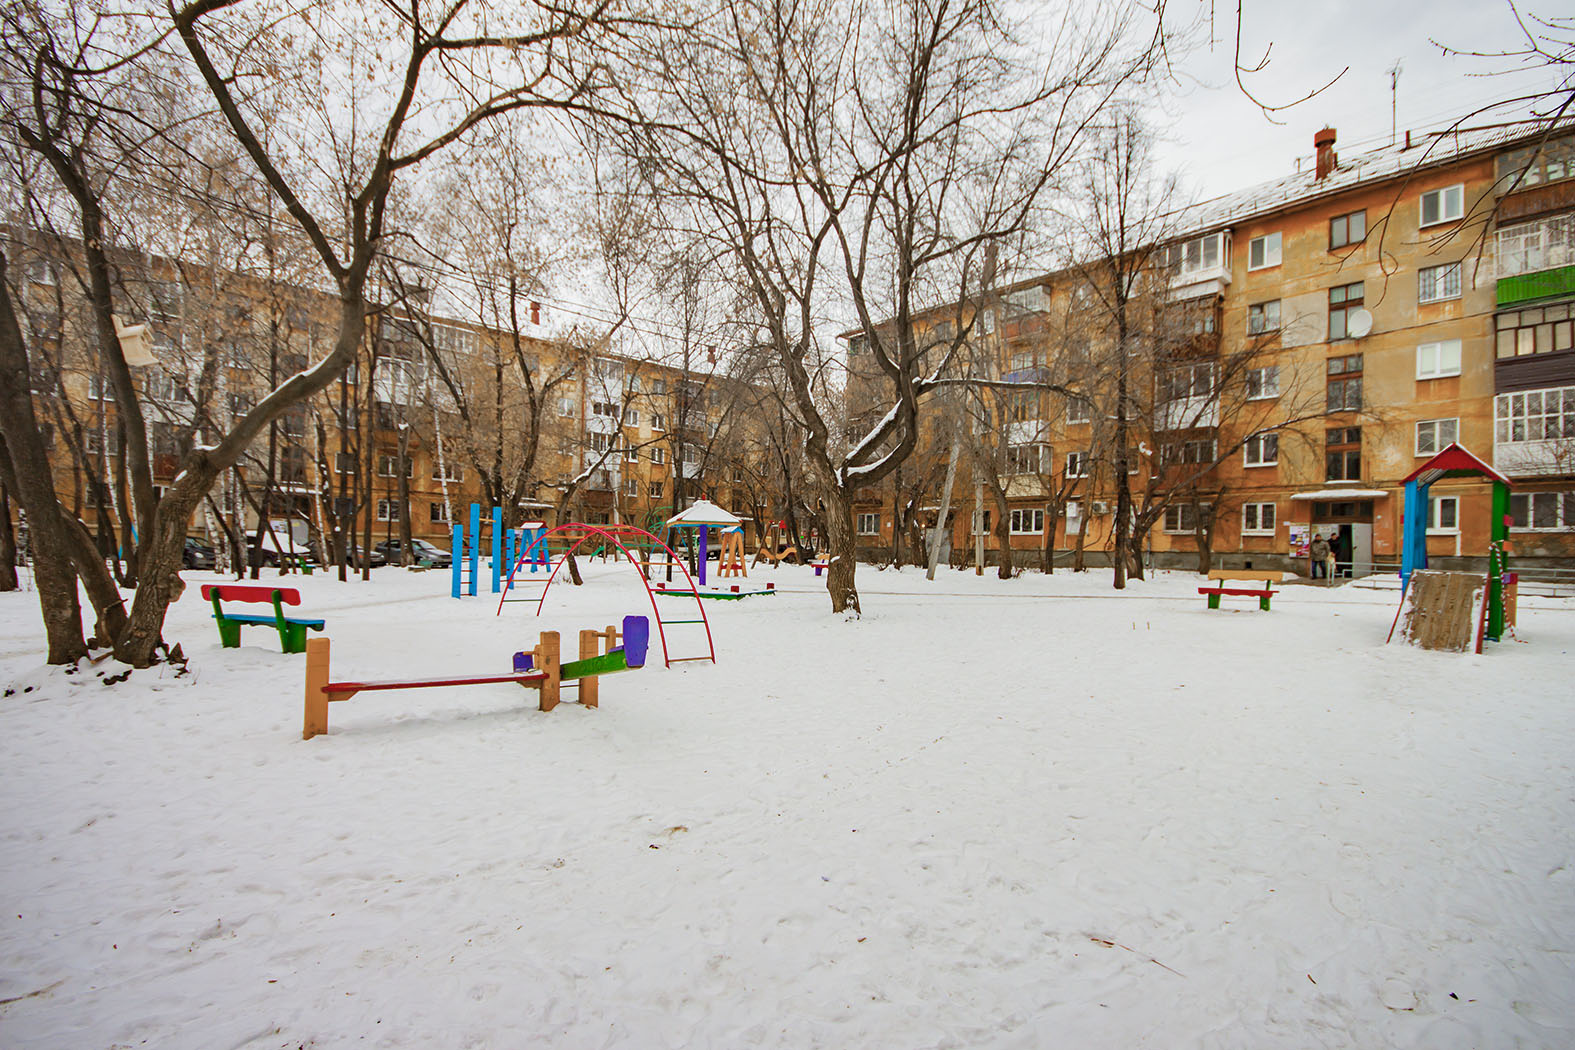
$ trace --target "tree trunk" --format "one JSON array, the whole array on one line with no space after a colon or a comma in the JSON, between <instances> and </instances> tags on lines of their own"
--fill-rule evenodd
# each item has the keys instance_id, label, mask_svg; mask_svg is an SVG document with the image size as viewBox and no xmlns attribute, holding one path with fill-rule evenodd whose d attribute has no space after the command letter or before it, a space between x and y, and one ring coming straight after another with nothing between
<instances>
[{"instance_id":1,"label":"tree trunk","mask_svg":"<svg viewBox=\"0 0 1575 1050\"><path fill-rule=\"evenodd\" d=\"M998 568L998 578L1004 580L1011 579L1014 573L1014 568L1010 543L1010 513L1004 489L997 485L992 487L997 519L992 531L996 539L1001 562Z\"/></svg>"},{"instance_id":2,"label":"tree trunk","mask_svg":"<svg viewBox=\"0 0 1575 1050\"><path fill-rule=\"evenodd\" d=\"M11 503L8 488L0 482L0 592L15 591L20 587L16 569L16 544L11 518Z\"/></svg>"},{"instance_id":3,"label":"tree trunk","mask_svg":"<svg viewBox=\"0 0 1575 1050\"><path fill-rule=\"evenodd\" d=\"M1085 506L1085 512L1079 517L1079 528L1076 539L1074 551L1073 572L1080 572L1087 571L1085 556L1087 529L1091 515Z\"/></svg>"},{"instance_id":4,"label":"tree trunk","mask_svg":"<svg viewBox=\"0 0 1575 1050\"><path fill-rule=\"evenodd\" d=\"M398 454L396 465L397 477L400 549L400 565L407 566L413 564L411 548L412 544L410 510L410 478L409 455L410 427L404 424L399 431Z\"/></svg>"},{"instance_id":5,"label":"tree trunk","mask_svg":"<svg viewBox=\"0 0 1575 1050\"><path fill-rule=\"evenodd\" d=\"M856 563L856 539L851 503L837 485L825 486L823 521L825 529L826 558L828 562L826 590L831 599L833 612L848 612L857 617L861 612L855 583Z\"/></svg>"},{"instance_id":6,"label":"tree trunk","mask_svg":"<svg viewBox=\"0 0 1575 1050\"><path fill-rule=\"evenodd\" d=\"M7 258L0 251L0 439L0 454L7 462L6 486L14 491L29 520L34 562L34 574L48 646L47 661L51 664L71 664L86 655L75 574L64 536L63 515L54 491L53 478L33 409L29 366L23 338L4 279Z\"/></svg>"}]
</instances>

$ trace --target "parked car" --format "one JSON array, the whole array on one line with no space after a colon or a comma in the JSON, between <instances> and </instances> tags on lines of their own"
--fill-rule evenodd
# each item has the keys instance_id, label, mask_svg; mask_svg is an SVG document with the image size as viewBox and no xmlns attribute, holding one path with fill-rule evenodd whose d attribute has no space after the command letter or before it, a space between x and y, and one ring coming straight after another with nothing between
<instances>
[{"instance_id":1,"label":"parked car","mask_svg":"<svg viewBox=\"0 0 1575 1050\"><path fill-rule=\"evenodd\" d=\"M450 553L422 539L413 539L411 543L412 563L423 567L446 568L451 567L452 557ZM374 551L381 553L388 564L399 564L401 549L401 540L386 540L375 545Z\"/></svg>"},{"instance_id":2,"label":"parked car","mask_svg":"<svg viewBox=\"0 0 1575 1050\"><path fill-rule=\"evenodd\" d=\"M276 548L274 539L264 536L261 547L253 546L249 548L249 564L253 566L272 567L279 565L280 551ZM309 562L316 561L311 548L303 544L298 544L280 536L277 547L282 548L284 556L295 559L303 559Z\"/></svg>"},{"instance_id":3,"label":"parked car","mask_svg":"<svg viewBox=\"0 0 1575 1050\"><path fill-rule=\"evenodd\" d=\"M214 548L205 542L195 537L185 537L182 559L183 568L198 570L210 570L216 567L216 554Z\"/></svg>"},{"instance_id":4,"label":"parked car","mask_svg":"<svg viewBox=\"0 0 1575 1050\"><path fill-rule=\"evenodd\" d=\"M365 565L374 568L384 566L388 560L384 553L376 547L368 550L352 544L347 552L350 563L353 567L360 568Z\"/></svg>"}]
</instances>

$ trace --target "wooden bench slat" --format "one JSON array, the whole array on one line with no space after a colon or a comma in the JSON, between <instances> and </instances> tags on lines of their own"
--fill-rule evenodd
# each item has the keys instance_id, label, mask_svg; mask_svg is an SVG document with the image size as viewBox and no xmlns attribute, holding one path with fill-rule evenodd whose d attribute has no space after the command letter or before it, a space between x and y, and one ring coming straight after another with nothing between
<instances>
[{"instance_id":1,"label":"wooden bench slat","mask_svg":"<svg viewBox=\"0 0 1575 1050\"><path fill-rule=\"evenodd\" d=\"M548 676L542 669L525 672L474 676L450 676L422 679L353 681L329 683L323 688L330 694L369 691L411 689L496 683L529 683L543 680Z\"/></svg>"}]
</instances>

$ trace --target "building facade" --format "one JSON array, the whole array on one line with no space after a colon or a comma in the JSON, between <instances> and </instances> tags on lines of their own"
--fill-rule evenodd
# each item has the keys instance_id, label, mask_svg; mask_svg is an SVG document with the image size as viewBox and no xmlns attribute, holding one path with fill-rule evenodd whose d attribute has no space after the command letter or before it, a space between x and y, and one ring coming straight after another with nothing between
<instances>
[{"instance_id":1,"label":"building facade","mask_svg":"<svg viewBox=\"0 0 1575 1050\"><path fill-rule=\"evenodd\" d=\"M971 560L981 526L991 562L999 558L999 531L1018 564L1108 563L1121 462L1144 555L1159 566L1244 565L1307 572L1306 545L1315 533L1332 539L1344 575L1362 575L1398 567L1404 478L1443 447L1458 442L1513 479L1511 551L1521 566L1575 567L1575 137L1522 128L1423 136L1342 161L1333 128L1318 132L1312 164L1288 178L1178 212L1165 242L1144 248L1120 328L1127 343L1114 352L1110 311L1097 266L1054 272L1012 285L977 303L937 310L926 323L939 327L976 316L972 336L997 379L1041 381L993 411L982 395L962 443L986 448L959 472L946 529L954 564ZM1461 480L1433 486L1426 545L1435 564L1484 565L1490 533L1490 486ZM893 494L870 491L857 507L861 547L868 558L891 556ZM948 441L939 432L922 445L912 472L934 475ZM1125 457L1111 449L1117 370L1124 384ZM988 497L997 487L1004 500L1009 528L996 529L1001 502ZM854 382L849 416L860 418Z\"/></svg>"}]
</instances>

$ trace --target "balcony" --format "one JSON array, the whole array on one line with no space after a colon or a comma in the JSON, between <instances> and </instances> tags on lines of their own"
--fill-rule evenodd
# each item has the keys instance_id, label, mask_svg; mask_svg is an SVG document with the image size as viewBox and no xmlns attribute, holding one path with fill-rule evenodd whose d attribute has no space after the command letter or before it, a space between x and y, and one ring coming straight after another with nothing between
<instances>
[{"instance_id":1,"label":"balcony","mask_svg":"<svg viewBox=\"0 0 1575 1050\"><path fill-rule=\"evenodd\" d=\"M1575 294L1575 265L1567 265L1550 269L1500 278L1497 282L1497 304L1500 308L1531 301Z\"/></svg>"}]
</instances>

